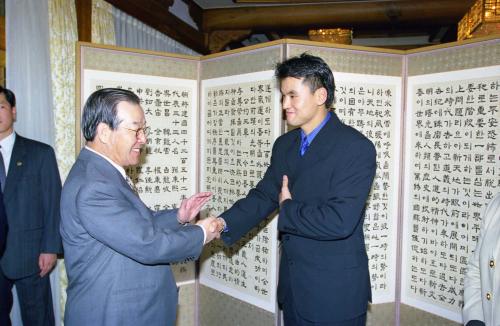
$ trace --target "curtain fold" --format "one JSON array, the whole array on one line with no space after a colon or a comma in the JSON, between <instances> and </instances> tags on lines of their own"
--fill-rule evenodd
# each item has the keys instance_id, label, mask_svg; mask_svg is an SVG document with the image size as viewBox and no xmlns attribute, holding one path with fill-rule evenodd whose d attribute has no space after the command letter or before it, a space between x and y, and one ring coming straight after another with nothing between
<instances>
[{"instance_id":1,"label":"curtain fold","mask_svg":"<svg viewBox=\"0 0 500 326\"><path fill-rule=\"evenodd\" d=\"M92 29L91 34L93 44L94 43L113 45L117 44L116 43L115 36L115 31L114 20L112 11L114 6L102 0L92 0Z\"/></svg>"},{"instance_id":2,"label":"curtain fold","mask_svg":"<svg viewBox=\"0 0 500 326\"><path fill-rule=\"evenodd\" d=\"M59 168L62 179L65 179L75 159L75 67L76 61L75 44L78 38L76 11L74 0L49 0L49 22L51 74L54 109L55 133L55 149ZM58 301L54 300L58 307L58 316L64 316L64 310L66 299L67 278L64 263L60 259L58 266L59 277L57 278L59 291ZM56 318L56 323L63 324L62 317Z\"/></svg>"},{"instance_id":3,"label":"curtain fold","mask_svg":"<svg viewBox=\"0 0 500 326\"><path fill-rule=\"evenodd\" d=\"M57 150L55 115L55 109L52 90L49 33L49 0L5 0L6 29L6 80L7 88L11 89L16 95L16 101L17 117L14 130L22 135L49 144ZM61 315L58 303L60 302L59 268L56 268L50 275L54 309L54 314L56 325L61 325ZM11 316L13 326L22 325L16 294L14 290L15 302Z\"/></svg>"},{"instance_id":4,"label":"curtain fold","mask_svg":"<svg viewBox=\"0 0 500 326\"><path fill-rule=\"evenodd\" d=\"M15 124L16 131L23 135L49 144L53 146L55 137L50 75L48 11L48 0L6 0L5 4L6 24L6 42L7 46L6 57L6 80L7 88L11 89L16 95L17 103L17 120Z\"/></svg>"},{"instance_id":5,"label":"curtain fold","mask_svg":"<svg viewBox=\"0 0 500 326\"><path fill-rule=\"evenodd\" d=\"M76 12L75 4L73 0L49 0L50 51L52 89L54 106L55 136L55 149L58 160L59 168L63 180L65 179L74 161L75 155L75 64L76 57L75 50L75 44L78 39Z\"/></svg>"},{"instance_id":6,"label":"curtain fold","mask_svg":"<svg viewBox=\"0 0 500 326\"><path fill-rule=\"evenodd\" d=\"M193 55L199 55L198 53L185 46L162 33L148 26L114 7L113 8L112 12L113 12L116 37L116 45L125 47L142 49L146 50L166 52Z\"/></svg>"}]
</instances>

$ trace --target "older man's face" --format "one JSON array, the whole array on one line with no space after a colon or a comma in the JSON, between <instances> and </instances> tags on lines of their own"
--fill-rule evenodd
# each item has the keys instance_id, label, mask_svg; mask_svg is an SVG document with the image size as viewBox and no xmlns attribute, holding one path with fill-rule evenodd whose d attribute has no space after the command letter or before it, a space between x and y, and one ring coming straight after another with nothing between
<instances>
[{"instance_id":1,"label":"older man's face","mask_svg":"<svg viewBox=\"0 0 500 326\"><path fill-rule=\"evenodd\" d=\"M123 101L117 105L117 114L118 118L121 122L116 130L113 131L111 137L109 145L109 158L122 167L126 167L138 164L140 160L140 153L141 149L146 142L146 135L142 132L135 132L139 129L144 128L146 123L144 113L140 105Z\"/></svg>"}]
</instances>

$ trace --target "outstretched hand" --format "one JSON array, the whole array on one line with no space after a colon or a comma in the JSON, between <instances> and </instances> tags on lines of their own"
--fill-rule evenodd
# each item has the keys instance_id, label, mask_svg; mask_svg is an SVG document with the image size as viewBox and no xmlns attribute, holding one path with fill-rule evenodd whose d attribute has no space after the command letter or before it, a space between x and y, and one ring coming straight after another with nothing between
<instances>
[{"instance_id":1,"label":"outstretched hand","mask_svg":"<svg viewBox=\"0 0 500 326\"><path fill-rule=\"evenodd\" d=\"M182 200L180 207L177 214L177 218L180 223L187 223L193 220L198 214L201 209L208 201L211 197L213 193L207 192L200 192L186 199Z\"/></svg>"},{"instance_id":2,"label":"outstretched hand","mask_svg":"<svg viewBox=\"0 0 500 326\"><path fill-rule=\"evenodd\" d=\"M288 187L288 177L285 175L283 175L282 185L280 194L279 195L279 202L280 206L284 201L288 199L292 199L292 197Z\"/></svg>"}]
</instances>

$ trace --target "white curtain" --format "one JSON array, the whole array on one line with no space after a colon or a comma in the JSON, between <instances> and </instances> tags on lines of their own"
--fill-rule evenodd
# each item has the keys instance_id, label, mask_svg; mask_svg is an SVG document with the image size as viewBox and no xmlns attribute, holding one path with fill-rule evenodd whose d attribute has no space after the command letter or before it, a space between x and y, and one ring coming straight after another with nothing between
<instances>
[{"instance_id":1,"label":"white curtain","mask_svg":"<svg viewBox=\"0 0 500 326\"><path fill-rule=\"evenodd\" d=\"M148 50L193 55L199 55L198 53L185 46L162 33L146 25L116 8L113 8L113 12L115 24L116 44L118 46Z\"/></svg>"},{"instance_id":2,"label":"white curtain","mask_svg":"<svg viewBox=\"0 0 500 326\"><path fill-rule=\"evenodd\" d=\"M15 124L15 130L24 136L54 145L54 124L51 85L49 46L48 9L48 0L6 0L5 4L6 24L6 78L7 88L11 89L16 95L17 120Z\"/></svg>"},{"instance_id":3,"label":"white curtain","mask_svg":"<svg viewBox=\"0 0 500 326\"><path fill-rule=\"evenodd\" d=\"M6 29L6 80L7 88L11 89L16 95L17 120L14 126L16 131L21 135L47 143L54 147L55 134L54 129L54 119L51 86L51 79L49 45L48 4L48 0L5 0ZM52 287L53 303L57 306L59 299L59 272L57 268L50 275ZM22 325L16 293L14 289L15 300L11 318L14 326ZM60 310L56 308L54 312L56 325L60 325Z\"/></svg>"}]
</instances>

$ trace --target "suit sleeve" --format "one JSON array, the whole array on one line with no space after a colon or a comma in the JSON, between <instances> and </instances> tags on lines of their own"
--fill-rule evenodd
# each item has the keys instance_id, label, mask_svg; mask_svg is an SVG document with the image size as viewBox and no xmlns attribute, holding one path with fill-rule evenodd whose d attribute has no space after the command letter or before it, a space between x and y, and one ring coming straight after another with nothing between
<instances>
[{"instance_id":1,"label":"suit sleeve","mask_svg":"<svg viewBox=\"0 0 500 326\"><path fill-rule=\"evenodd\" d=\"M239 200L228 210L221 214L227 225L229 231L222 234L221 238L226 244L231 245L237 241L249 231L256 226L278 208L278 196L281 189L281 176L277 178L274 172L275 161L277 148L280 146L278 138L273 147L271 162L262 179L255 188L251 189L246 197Z\"/></svg>"},{"instance_id":2,"label":"suit sleeve","mask_svg":"<svg viewBox=\"0 0 500 326\"><path fill-rule=\"evenodd\" d=\"M175 229L180 229L183 225L178 222L177 217L177 213L178 209L165 209L167 210L156 211L158 212L152 211L153 219L153 223L154 223L156 227L160 228Z\"/></svg>"},{"instance_id":3,"label":"suit sleeve","mask_svg":"<svg viewBox=\"0 0 500 326\"><path fill-rule=\"evenodd\" d=\"M120 190L116 185L100 182L84 185L79 192L76 199L77 212L83 226L91 236L105 245L122 254L143 264L150 264L167 263L195 259L200 255L203 245L203 230L196 226L186 226L180 229L172 229L160 227L153 223L154 215L145 216L129 201L122 195Z\"/></svg>"},{"instance_id":4,"label":"suit sleeve","mask_svg":"<svg viewBox=\"0 0 500 326\"><path fill-rule=\"evenodd\" d=\"M319 240L334 240L347 238L352 234L361 221L364 214L365 204L374 178L376 167L376 153L373 145L368 139L360 139L346 146L343 157L338 157L338 162L333 163L336 169L331 180L324 182L330 182L329 188L326 198L322 203L314 204L299 201L292 198L283 202L280 211L280 216L278 220L278 230L288 233Z\"/></svg>"},{"instance_id":5,"label":"suit sleeve","mask_svg":"<svg viewBox=\"0 0 500 326\"><path fill-rule=\"evenodd\" d=\"M43 210L44 228L42 237L41 250L42 253L52 253L57 254L62 253L62 244L59 231L60 219L60 208L61 182L55 154L52 148L48 147L48 150L43 153L40 170L41 186L42 191L40 195L42 196Z\"/></svg>"}]
</instances>

